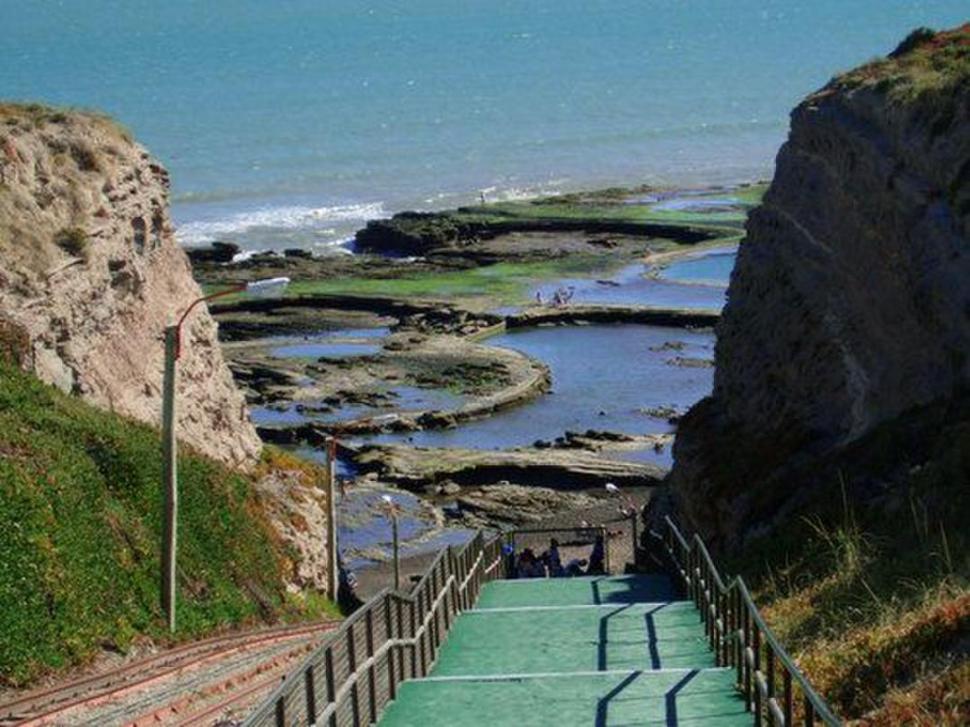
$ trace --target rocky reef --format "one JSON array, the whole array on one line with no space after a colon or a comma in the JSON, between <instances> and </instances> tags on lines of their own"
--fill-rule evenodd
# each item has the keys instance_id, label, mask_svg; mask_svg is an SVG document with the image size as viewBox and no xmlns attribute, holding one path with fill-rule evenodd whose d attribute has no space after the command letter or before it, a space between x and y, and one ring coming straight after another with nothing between
<instances>
[{"instance_id":1,"label":"rocky reef","mask_svg":"<svg viewBox=\"0 0 970 727\"><path fill-rule=\"evenodd\" d=\"M98 115L30 105L0 104L0 332L8 348L17 348L22 365L46 381L106 409L149 423L160 422L164 327L202 293L193 279L186 255L176 243L168 211L169 176L165 169L113 121ZM232 465L247 465L259 455L260 443L219 349L214 321L203 308L193 313L183 331L183 354L180 363L178 437L201 452Z\"/></svg>"},{"instance_id":2,"label":"rocky reef","mask_svg":"<svg viewBox=\"0 0 970 727\"><path fill-rule=\"evenodd\" d=\"M761 205L750 216L718 332L714 392L683 417L677 439L671 491L677 508L687 523L722 545L738 544L748 533L768 526L807 493L811 463L830 459L885 423L905 417L910 410L955 398L970 384L970 116L970 24L951 32L915 32L890 56L840 76L802 102L792 113L790 137L778 154L776 176Z\"/></svg>"}]
</instances>

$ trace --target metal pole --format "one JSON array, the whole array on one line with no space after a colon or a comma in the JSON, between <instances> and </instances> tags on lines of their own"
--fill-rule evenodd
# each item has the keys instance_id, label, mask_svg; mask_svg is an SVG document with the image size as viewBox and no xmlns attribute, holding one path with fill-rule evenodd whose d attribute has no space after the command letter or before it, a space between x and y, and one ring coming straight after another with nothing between
<instances>
[{"instance_id":1,"label":"metal pole","mask_svg":"<svg viewBox=\"0 0 970 727\"><path fill-rule=\"evenodd\" d=\"M393 550L394 578L395 589L400 591L400 570L399 547L398 524L397 514L396 510L392 510L391 515L392 528Z\"/></svg>"},{"instance_id":2,"label":"metal pole","mask_svg":"<svg viewBox=\"0 0 970 727\"><path fill-rule=\"evenodd\" d=\"M178 499L177 476L177 441L175 431L176 389L176 363L179 333L178 326L168 326L165 330L165 352L163 392L162 448L164 495L164 513L161 578L162 607L167 619L169 629L173 634L176 629L176 584L177 520Z\"/></svg>"},{"instance_id":3,"label":"metal pole","mask_svg":"<svg viewBox=\"0 0 970 727\"><path fill-rule=\"evenodd\" d=\"M327 543L328 585L329 595L332 601L336 602L338 597L339 581L339 573L336 524L337 520L335 485L335 460L336 440L330 439L327 443L327 452L325 484L328 510L327 525Z\"/></svg>"},{"instance_id":4,"label":"metal pole","mask_svg":"<svg viewBox=\"0 0 970 727\"><path fill-rule=\"evenodd\" d=\"M637 509L634 505L630 517L631 523L632 551L631 549L632 565L635 571L637 567L638 539L638 528L637 524L638 514Z\"/></svg>"}]
</instances>

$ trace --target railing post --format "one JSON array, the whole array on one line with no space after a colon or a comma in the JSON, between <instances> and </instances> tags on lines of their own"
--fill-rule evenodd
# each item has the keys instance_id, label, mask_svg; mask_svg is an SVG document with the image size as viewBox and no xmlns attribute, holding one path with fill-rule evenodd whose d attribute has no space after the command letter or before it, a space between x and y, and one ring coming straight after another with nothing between
<instances>
[{"instance_id":1,"label":"railing post","mask_svg":"<svg viewBox=\"0 0 970 727\"><path fill-rule=\"evenodd\" d=\"M433 593L429 600L428 608L431 613L432 625L431 632L432 630L432 660L438 649L440 644L440 635L438 625L438 609L434 605L439 593L437 568L432 571L432 589Z\"/></svg>"},{"instance_id":2,"label":"railing post","mask_svg":"<svg viewBox=\"0 0 970 727\"><path fill-rule=\"evenodd\" d=\"M405 637L403 617L403 604L401 600L396 600L397 631L398 637L403 639ZM404 648L398 648L398 672L402 680L405 678L404 657Z\"/></svg>"},{"instance_id":3,"label":"railing post","mask_svg":"<svg viewBox=\"0 0 970 727\"><path fill-rule=\"evenodd\" d=\"M354 673L357 668L357 663L355 649L354 629L352 627L347 629L347 640L348 662L350 673ZM360 715L358 689L357 680L351 686L351 698L354 721L355 724L360 724Z\"/></svg>"},{"instance_id":4,"label":"railing post","mask_svg":"<svg viewBox=\"0 0 970 727\"><path fill-rule=\"evenodd\" d=\"M369 722L375 722L377 717L376 682L376 668L373 662L371 662L368 671ZM365 617L365 632L367 655L369 661L374 655L375 649L373 631L373 609L368 608Z\"/></svg>"},{"instance_id":5,"label":"railing post","mask_svg":"<svg viewBox=\"0 0 970 727\"><path fill-rule=\"evenodd\" d=\"M311 663L307 668L304 674L305 682L307 713L308 722L312 724L316 722L317 717L316 702L314 679L314 667Z\"/></svg>"},{"instance_id":6,"label":"railing post","mask_svg":"<svg viewBox=\"0 0 970 727\"><path fill-rule=\"evenodd\" d=\"M327 688L327 695L328 703L334 705L329 721L329 727L337 727L336 692L336 688L334 674L333 654L332 647L328 647L325 652L325 673Z\"/></svg>"},{"instance_id":7,"label":"railing post","mask_svg":"<svg viewBox=\"0 0 970 727\"><path fill-rule=\"evenodd\" d=\"M756 676L760 672L761 660L761 639L760 628L756 623L753 630L753 636L754 664L753 669ZM761 690L756 681L754 693L755 709L755 727L761 727L762 723L763 706Z\"/></svg>"},{"instance_id":8,"label":"railing post","mask_svg":"<svg viewBox=\"0 0 970 727\"><path fill-rule=\"evenodd\" d=\"M814 717L815 715L814 706L806 693L804 699L805 721L806 727L814 727L815 722Z\"/></svg>"},{"instance_id":9,"label":"railing post","mask_svg":"<svg viewBox=\"0 0 970 727\"><path fill-rule=\"evenodd\" d=\"M275 719L277 727L286 727L285 712L285 701L282 696L277 699L275 706Z\"/></svg>"},{"instance_id":10,"label":"railing post","mask_svg":"<svg viewBox=\"0 0 970 727\"><path fill-rule=\"evenodd\" d=\"M636 507L634 507L630 515L631 534L632 544L631 554L632 560L632 564L635 572L638 564L637 552L638 554L638 525L637 527L638 513Z\"/></svg>"},{"instance_id":11,"label":"railing post","mask_svg":"<svg viewBox=\"0 0 970 727\"><path fill-rule=\"evenodd\" d=\"M793 705L792 682L791 674L786 667L783 671L783 680L784 698L783 711L785 723L785 727L791 727L793 720Z\"/></svg>"},{"instance_id":12,"label":"railing post","mask_svg":"<svg viewBox=\"0 0 970 727\"><path fill-rule=\"evenodd\" d=\"M395 699L396 695L396 690L397 678L395 661L396 653L400 651L400 647L395 646L390 649L387 654L387 665L389 688L389 695L391 700ZM385 594L385 636L388 641L395 640L398 636L394 633L393 626L392 605L390 596Z\"/></svg>"},{"instance_id":13,"label":"railing post","mask_svg":"<svg viewBox=\"0 0 970 727\"><path fill-rule=\"evenodd\" d=\"M735 611L734 618L735 648L735 662L737 674L737 682L740 689L743 684L744 644L743 623L742 600L740 589L736 589L734 595L734 603Z\"/></svg>"},{"instance_id":14,"label":"railing post","mask_svg":"<svg viewBox=\"0 0 970 727\"><path fill-rule=\"evenodd\" d=\"M746 709L748 712L752 711L752 667L753 659L749 663L747 652L752 649L751 632L751 622L750 613L745 604L744 613L744 686Z\"/></svg>"},{"instance_id":15,"label":"railing post","mask_svg":"<svg viewBox=\"0 0 970 727\"><path fill-rule=\"evenodd\" d=\"M769 711L771 702L775 695L775 659L774 650L769 642L766 650L767 684L768 697L767 698Z\"/></svg>"},{"instance_id":16,"label":"railing post","mask_svg":"<svg viewBox=\"0 0 970 727\"><path fill-rule=\"evenodd\" d=\"M409 605L410 629L410 634L414 644L411 651L411 675L413 679L418 674L424 675L424 667L423 644L417 633L416 621L416 617L419 607L417 601L412 601ZM419 650L420 654L421 672L418 672L418 666Z\"/></svg>"}]
</instances>

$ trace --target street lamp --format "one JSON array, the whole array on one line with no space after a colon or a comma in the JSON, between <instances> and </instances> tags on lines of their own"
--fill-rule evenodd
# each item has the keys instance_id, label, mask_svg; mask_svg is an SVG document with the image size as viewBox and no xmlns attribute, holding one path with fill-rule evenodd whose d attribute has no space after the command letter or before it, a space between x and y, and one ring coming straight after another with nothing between
<instances>
[{"instance_id":1,"label":"street lamp","mask_svg":"<svg viewBox=\"0 0 970 727\"><path fill-rule=\"evenodd\" d=\"M395 590L400 590L400 571L399 548L398 519L398 515L400 508L390 495L384 494L382 498L388 511L391 520L392 526L393 561L394 569L394 580Z\"/></svg>"},{"instance_id":2,"label":"street lamp","mask_svg":"<svg viewBox=\"0 0 970 727\"><path fill-rule=\"evenodd\" d=\"M622 506L618 509L622 515L629 517L630 521L632 548L632 555L635 567L637 558L638 536L637 528L638 507L635 501L630 497L621 491L617 485L609 481L605 486L606 491L612 496L617 496L626 507Z\"/></svg>"},{"instance_id":3,"label":"street lamp","mask_svg":"<svg viewBox=\"0 0 970 727\"><path fill-rule=\"evenodd\" d=\"M176 363L181 355L181 329L189 314L201 303L234 293L248 293L258 295L270 295L282 292L289 282L289 278L282 277L243 283L209 295L201 297L192 302L175 324L165 328L165 353L163 387L162 436L163 476L165 496L164 501L164 513L161 586L162 590L162 606L167 618L169 629L174 634L176 627L176 567L178 495L177 480L177 441L175 433L176 389Z\"/></svg>"}]
</instances>

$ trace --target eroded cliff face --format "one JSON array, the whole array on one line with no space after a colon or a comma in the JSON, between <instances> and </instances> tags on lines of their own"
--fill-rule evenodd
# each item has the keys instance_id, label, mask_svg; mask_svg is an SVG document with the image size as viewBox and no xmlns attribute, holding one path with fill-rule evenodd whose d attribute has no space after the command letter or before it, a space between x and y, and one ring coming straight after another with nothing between
<instances>
[{"instance_id":1,"label":"eroded cliff face","mask_svg":"<svg viewBox=\"0 0 970 727\"><path fill-rule=\"evenodd\" d=\"M842 448L909 409L957 395L970 380L970 26L903 45L892 57L845 74L805 100L792 114L790 137L778 155L776 175L762 206L751 214L718 332L714 393L683 420L676 444L672 489L678 509L694 527L723 544L738 540L746 530L768 522L801 494L784 477L785 470Z\"/></svg>"},{"instance_id":2,"label":"eroded cliff face","mask_svg":"<svg viewBox=\"0 0 970 727\"><path fill-rule=\"evenodd\" d=\"M192 278L187 257L175 241L168 211L168 173L112 121L92 114L61 112L37 106L0 105L0 317L28 343L23 363L44 380L117 413L156 425L160 422L164 327L202 293ZM178 387L178 436L183 442L212 457L238 467L253 463L261 445L221 355L216 336L216 324L204 309L196 309L184 328Z\"/></svg>"}]
</instances>

